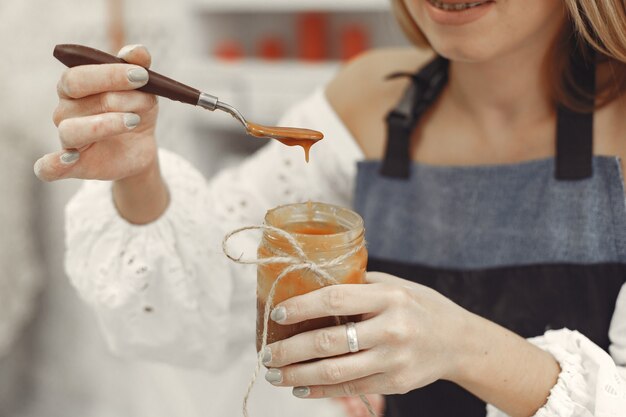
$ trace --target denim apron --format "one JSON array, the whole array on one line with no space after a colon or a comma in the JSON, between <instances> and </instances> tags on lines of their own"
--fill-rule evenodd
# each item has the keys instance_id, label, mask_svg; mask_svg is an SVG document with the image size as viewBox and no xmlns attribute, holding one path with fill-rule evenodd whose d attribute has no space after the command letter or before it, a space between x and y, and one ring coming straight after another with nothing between
<instances>
[{"instance_id":1,"label":"denim apron","mask_svg":"<svg viewBox=\"0 0 626 417\"><path fill-rule=\"evenodd\" d=\"M433 288L466 309L501 325L526 338L541 335L548 329L576 329L607 351L609 345L608 331L619 290L626 281L626 213L624 189L618 157L593 156L593 113L576 113L560 105L557 111L556 157L508 165L458 166L436 166L412 162L409 151L411 134L420 117L437 98L447 81L448 61L437 58L416 74L410 74L412 81L398 105L387 116L388 135L386 152L383 161L359 162L354 205L365 221L369 255L368 270L386 272ZM485 403L453 383L438 381L408 394L388 397L386 417L485 416ZM592 98L595 91L595 65L585 62L582 52L573 52L572 61L577 85Z\"/></svg>"}]
</instances>

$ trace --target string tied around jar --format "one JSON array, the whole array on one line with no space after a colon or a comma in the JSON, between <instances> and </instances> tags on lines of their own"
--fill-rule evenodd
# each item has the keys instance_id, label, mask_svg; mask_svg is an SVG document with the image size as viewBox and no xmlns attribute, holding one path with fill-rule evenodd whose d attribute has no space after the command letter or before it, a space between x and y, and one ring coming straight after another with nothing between
<instances>
[{"instance_id":1,"label":"string tied around jar","mask_svg":"<svg viewBox=\"0 0 626 417\"><path fill-rule=\"evenodd\" d=\"M321 286L340 284L339 282L328 273L327 269L337 266L356 254L366 245L364 241L346 253L329 260L321 262L314 262L308 257L295 237L290 233L282 229L267 225L258 225L239 228L227 234L222 241L222 251L229 259L238 264L253 265L288 264L275 279L268 294L263 316L264 323L261 346L258 353L255 369L243 400L243 417L249 417L248 402L250 395L263 364L263 353L267 345L269 320L275 294L278 285L282 279L292 272L306 270L312 272L317 283ZM279 256L263 258L244 259L242 254L237 257L232 255L228 249L228 242L233 236L251 230L259 230L272 232L284 238L296 254L290 255L283 253ZM377 417L376 413L365 395L360 393L359 397L366 407L371 417ZM336 318L337 325L341 324L340 319Z\"/></svg>"}]
</instances>

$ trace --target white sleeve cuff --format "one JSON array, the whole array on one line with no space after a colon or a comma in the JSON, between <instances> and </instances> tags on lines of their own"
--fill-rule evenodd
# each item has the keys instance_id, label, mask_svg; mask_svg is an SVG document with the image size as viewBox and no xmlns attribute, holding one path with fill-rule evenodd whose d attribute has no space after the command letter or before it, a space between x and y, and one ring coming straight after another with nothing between
<instances>
[{"instance_id":1,"label":"white sleeve cuff","mask_svg":"<svg viewBox=\"0 0 626 417\"><path fill-rule=\"evenodd\" d=\"M620 375L619 369L609 355L579 332L566 329L548 331L542 336L530 339L530 342L553 355L560 365L561 369L557 382L551 391L546 403L534 416L538 417L626 417L626 383ZM489 404L487 408L489 417L500 417L506 415Z\"/></svg>"}]
</instances>

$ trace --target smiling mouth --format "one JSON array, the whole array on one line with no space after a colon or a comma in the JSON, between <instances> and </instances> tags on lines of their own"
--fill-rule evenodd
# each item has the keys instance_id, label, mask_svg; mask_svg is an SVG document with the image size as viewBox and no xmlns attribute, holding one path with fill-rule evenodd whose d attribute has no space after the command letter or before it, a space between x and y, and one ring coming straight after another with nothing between
<instances>
[{"instance_id":1,"label":"smiling mouth","mask_svg":"<svg viewBox=\"0 0 626 417\"><path fill-rule=\"evenodd\" d=\"M462 11L474 8L490 2L492 1L490 0L476 1L472 2L462 3L446 3L442 1L438 0L428 0L429 3L435 7L441 10L448 11Z\"/></svg>"}]
</instances>

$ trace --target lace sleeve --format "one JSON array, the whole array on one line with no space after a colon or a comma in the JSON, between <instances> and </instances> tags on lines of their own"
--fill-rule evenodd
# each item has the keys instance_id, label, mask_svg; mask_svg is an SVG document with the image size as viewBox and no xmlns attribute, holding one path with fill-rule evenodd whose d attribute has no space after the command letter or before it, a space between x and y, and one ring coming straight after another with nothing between
<instances>
[{"instance_id":1,"label":"lace sleeve","mask_svg":"<svg viewBox=\"0 0 626 417\"><path fill-rule=\"evenodd\" d=\"M243 349L253 348L256 307L255 294L255 269L232 264L221 253L221 239L229 231L242 226L260 224L266 210L281 204L314 200L346 205L350 202L356 160L361 154L328 105L321 90L286 116L281 124L304 126L324 131L329 136L313 148L311 164L305 164L302 151L272 142L238 166L220 173L209 183L185 160L169 152L160 151L161 168L170 190L171 203L164 215L153 223L141 226L129 224L118 215L112 200L109 183L87 182L68 205L66 211L66 271L83 299L95 310L107 340L113 350L127 355L191 366L217 369L223 367ZM254 256L259 236L247 236L233 241L232 250Z\"/></svg>"},{"instance_id":2,"label":"lace sleeve","mask_svg":"<svg viewBox=\"0 0 626 417\"><path fill-rule=\"evenodd\" d=\"M612 343L610 348L611 356L579 332L566 329L548 331L543 336L531 339L529 341L552 354L559 363L561 370L556 384L552 389L546 403L534 416L539 417L622 417L626 415L626 286L622 288L618 299L609 334ZM487 408L489 417L501 417L506 415L490 405Z\"/></svg>"}]
</instances>

